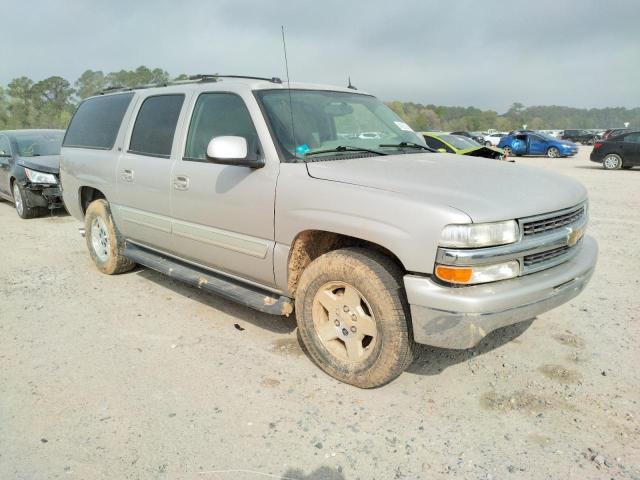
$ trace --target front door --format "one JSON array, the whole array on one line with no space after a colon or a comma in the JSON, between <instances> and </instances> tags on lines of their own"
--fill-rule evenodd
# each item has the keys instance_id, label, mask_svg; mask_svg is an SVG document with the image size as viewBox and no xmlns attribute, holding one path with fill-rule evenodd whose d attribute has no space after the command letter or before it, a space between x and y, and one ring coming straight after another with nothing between
<instances>
[{"instance_id":1,"label":"front door","mask_svg":"<svg viewBox=\"0 0 640 480\"><path fill-rule=\"evenodd\" d=\"M623 162L625 166L640 165L640 133L632 133L626 135L622 143Z\"/></svg>"},{"instance_id":2,"label":"front door","mask_svg":"<svg viewBox=\"0 0 640 480\"><path fill-rule=\"evenodd\" d=\"M145 97L140 101L135 122L126 138L124 151L119 158L117 170L117 192L116 205L119 221L118 227L126 238L153 247L166 251L172 251L171 218L171 173L173 160L172 153L173 140L185 98L184 94L168 94Z\"/></svg>"},{"instance_id":3,"label":"front door","mask_svg":"<svg viewBox=\"0 0 640 480\"><path fill-rule=\"evenodd\" d=\"M174 246L178 255L196 263L231 274L249 278L261 284L274 285L274 276L272 259L274 243L274 206L276 182L280 164L276 161L267 162L263 168L253 169L246 167L212 163L206 159L207 145L212 138L220 136L240 136L246 138L249 150L264 155L254 124L244 99L235 93L217 92L200 94L195 103L184 145L183 157L176 161L172 176L172 206ZM255 99L248 97L253 112L259 112Z\"/></svg>"},{"instance_id":4,"label":"front door","mask_svg":"<svg viewBox=\"0 0 640 480\"><path fill-rule=\"evenodd\" d=\"M546 154L546 151L548 147L548 143L542 138L536 135L529 135L529 154L534 155L542 155Z\"/></svg>"}]
</instances>

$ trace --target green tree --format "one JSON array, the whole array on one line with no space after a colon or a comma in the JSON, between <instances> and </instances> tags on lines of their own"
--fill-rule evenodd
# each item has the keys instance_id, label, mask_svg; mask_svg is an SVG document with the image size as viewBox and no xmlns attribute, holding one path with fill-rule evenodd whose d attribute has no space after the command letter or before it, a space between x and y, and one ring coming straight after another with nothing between
<instances>
[{"instance_id":1,"label":"green tree","mask_svg":"<svg viewBox=\"0 0 640 480\"><path fill-rule=\"evenodd\" d=\"M107 85L107 79L102 71L86 70L74 83L76 94L79 99L83 99L95 94L105 89Z\"/></svg>"}]
</instances>

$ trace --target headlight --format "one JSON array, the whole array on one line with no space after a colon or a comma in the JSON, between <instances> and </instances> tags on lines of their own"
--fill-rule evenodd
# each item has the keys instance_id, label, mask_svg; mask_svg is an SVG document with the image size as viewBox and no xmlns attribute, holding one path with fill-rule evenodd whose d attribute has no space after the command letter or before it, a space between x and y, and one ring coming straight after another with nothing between
<instances>
[{"instance_id":1,"label":"headlight","mask_svg":"<svg viewBox=\"0 0 640 480\"><path fill-rule=\"evenodd\" d=\"M447 247L470 248L484 247L507 244L516 242L519 237L519 231L517 222L513 220L500 222L473 224L454 224L445 226L441 235L440 245Z\"/></svg>"},{"instance_id":2,"label":"headlight","mask_svg":"<svg viewBox=\"0 0 640 480\"><path fill-rule=\"evenodd\" d=\"M469 285L497 281L517 277L520 272L520 266L517 260L510 261L496 264L482 265L470 267L454 267L439 265L435 268L435 273L438 278L448 283Z\"/></svg>"},{"instance_id":3,"label":"headlight","mask_svg":"<svg viewBox=\"0 0 640 480\"><path fill-rule=\"evenodd\" d=\"M57 178L52 174L40 172L25 168L25 172L27 177L32 183L51 184L57 184Z\"/></svg>"}]
</instances>

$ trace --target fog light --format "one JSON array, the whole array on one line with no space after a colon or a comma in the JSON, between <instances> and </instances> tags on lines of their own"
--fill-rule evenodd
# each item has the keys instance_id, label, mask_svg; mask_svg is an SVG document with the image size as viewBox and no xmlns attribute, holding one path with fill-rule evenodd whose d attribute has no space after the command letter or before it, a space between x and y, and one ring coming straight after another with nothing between
<instances>
[{"instance_id":1,"label":"fog light","mask_svg":"<svg viewBox=\"0 0 640 480\"><path fill-rule=\"evenodd\" d=\"M448 283L469 285L497 281L517 277L520 272L520 266L518 261L512 260L512 261L496 264L473 266L457 267L438 265L435 270L435 275L440 279Z\"/></svg>"}]
</instances>

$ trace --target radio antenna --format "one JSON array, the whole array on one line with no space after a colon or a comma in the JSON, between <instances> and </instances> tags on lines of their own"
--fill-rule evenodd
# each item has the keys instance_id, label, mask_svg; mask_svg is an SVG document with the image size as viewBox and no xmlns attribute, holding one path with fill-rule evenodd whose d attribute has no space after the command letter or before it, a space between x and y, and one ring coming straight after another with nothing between
<instances>
[{"instance_id":1,"label":"radio antenna","mask_svg":"<svg viewBox=\"0 0 640 480\"><path fill-rule=\"evenodd\" d=\"M287 81L287 87L289 99L290 106L291 124L292 135L294 144L294 149L298 148L297 147L297 143L295 135L294 122L292 101L291 94L290 81L288 65L287 52L286 47L284 26L281 26L282 37L285 65Z\"/></svg>"}]
</instances>

